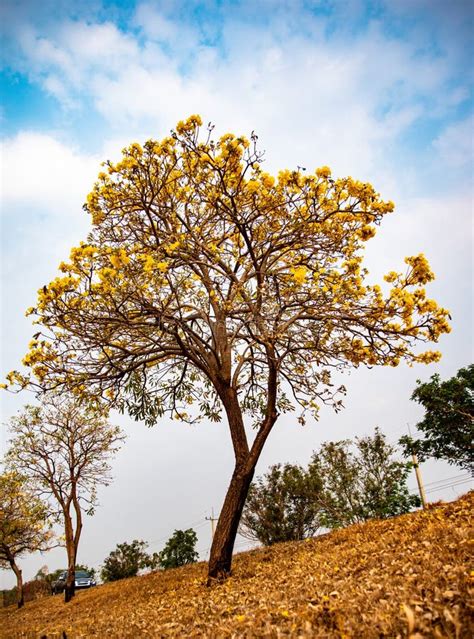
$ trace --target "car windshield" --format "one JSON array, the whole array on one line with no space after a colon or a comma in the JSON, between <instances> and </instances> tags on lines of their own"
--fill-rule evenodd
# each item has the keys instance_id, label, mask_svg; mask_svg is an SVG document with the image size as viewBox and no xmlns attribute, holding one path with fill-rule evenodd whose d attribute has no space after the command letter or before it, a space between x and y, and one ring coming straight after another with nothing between
<instances>
[{"instance_id":1,"label":"car windshield","mask_svg":"<svg viewBox=\"0 0 474 639\"><path fill-rule=\"evenodd\" d=\"M76 571L75 574L75 579L82 578L82 579L87 578L91 578L91 576L88 572L84 571ZM67 576L67 571L65 571L59 576L59 580L66 580Z\"/></svg>"}]
</instances>

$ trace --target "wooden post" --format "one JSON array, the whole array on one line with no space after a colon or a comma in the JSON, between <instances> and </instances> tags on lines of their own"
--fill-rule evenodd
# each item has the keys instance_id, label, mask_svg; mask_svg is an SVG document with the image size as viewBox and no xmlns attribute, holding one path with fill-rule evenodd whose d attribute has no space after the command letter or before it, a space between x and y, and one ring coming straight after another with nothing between
<instances>
[{"instance_id":1,"label":"wooden post","mask_svg":"<svg viewBox=\"0 0 474 639\"><path fill-rule=\"evenodd\" d=\"M427 505L427 501L420 469L418 459L415 453L413 451L412 456L412 460L415 471L420 497L423 509L425 509ZM411 436L411 432L409 423L407 425L410 438Z\"/></svg>"},{"instance_id":2,"label":"wooden post","mask_svg":"<svg viewBox=\"0 0 474 639\"><path fill-rule=\"evenodd\" d=\"M423 483L418 461L417 457L413 452L412 459L417 481L419 492L423 508L426 508L427 502L426 496Z\"/></svg>"}]
</instances>

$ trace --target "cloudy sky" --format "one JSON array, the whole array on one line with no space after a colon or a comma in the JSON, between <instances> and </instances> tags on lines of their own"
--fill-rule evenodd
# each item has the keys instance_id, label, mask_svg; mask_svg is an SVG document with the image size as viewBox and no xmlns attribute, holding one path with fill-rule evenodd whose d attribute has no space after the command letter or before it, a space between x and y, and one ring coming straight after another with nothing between
<instances>
[{"instance_id":1,"label":"cloudy sky","mask_svg":"<svg viewBox=\"0 0 474 639\"><path fill-rule=\"evenodd\" d=\"M429 294L452 311L454 330L439 343L444 356L438 366L354 371L343 380L349 391L344 411L337 415L322 409L320 422L301 427L289 415L280 420L270 438L256 472L263 473L272 462L306 462L322 441L369 434L377 424L393 442L421 417L423 411L409 399L417 378L428 379L435 371L448 378L473 360L472 323L472 201L473 119L472 82L473 8L469 0L326 0L194 1L188 0L136 1L3 0L0 19L3 26L2 55L1 160L2 230L2 372L17 368L34 330L23 312L35 302L37 289L55 276L58 264L88 232L89 220L81 208L104 159L115 159L127 143L165 136L178 120L194 112L215 123L217 132L256 133L266 153L266 170L329 165L337 177L347 175L372 182L385 199L395 200L396 209L367 247L367 263L374 283L388 270L402 268L404 256L425 252L437 276ZM97 567L117 543L138 538L150 542L150 551L160 550L175 528L195 527L202 559L210 546L210 523L204 518L218 512L232 469L232 450L225 424L207 424L191 427L165 421L150 429L123 416L112 416L127 432L128 440L114 462L114 484L100 492L101 506L85 525L78 561ZM430 499L451 499L469 487L461 470L432 461L422 466ZM22 561L27 580L45 563L52 570L65 565L64 550ZM2 394L2 422L32 398ZM13 578L3 571L0 586L10 586ZM8 434L4 426L0 439L3 451L7 448Z\"/></svg>"}]
</instances>

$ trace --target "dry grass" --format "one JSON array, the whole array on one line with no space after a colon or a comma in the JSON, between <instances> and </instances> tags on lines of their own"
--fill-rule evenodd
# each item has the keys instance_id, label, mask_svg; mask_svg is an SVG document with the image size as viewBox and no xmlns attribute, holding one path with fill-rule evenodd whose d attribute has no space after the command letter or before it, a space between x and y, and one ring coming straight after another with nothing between
<instances>
[{"instance_id":1,"label":"dry grass","mask_svg":"<svg viewBox=\"0 0 474 639\"><path fill-rule=\"evenodd\" d=\"M114 638L206 637L210 638L291 637L350 637L366 639L388 637L438 637L461 638L474 636L469 598L470 580L473 573L469 572L469 536L472 530L472 510L474 496L474 491L455 502L386 521L372 521L303 542L282 544L241 554L235 557L233 576L222 586L205 587L206 565L202 563L163 573L155 573L98 587L78 594L73 602L65 605L59 596L28 603L22 611L12 608L2 611L0 637L9 639Z\"/></svg>"}]
</instances>

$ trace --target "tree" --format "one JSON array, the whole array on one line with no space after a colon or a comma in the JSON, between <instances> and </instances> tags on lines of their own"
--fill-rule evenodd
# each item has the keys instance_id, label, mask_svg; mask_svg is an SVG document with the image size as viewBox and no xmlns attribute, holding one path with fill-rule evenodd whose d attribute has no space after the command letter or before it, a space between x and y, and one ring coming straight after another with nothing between
<instances>
[{"instance_id":1,"label":"tree","mask_svg":"<svg viewBox=\"0 0 474 639\"><path fill-rule=\"evenodd\" d=\"M48 499L51 507L63 523L68 565L68 574L65 591L65 602L69 601L74 595L74 573L78 549L83 526L83 511L92 514L97 503L96 492L99 485L107 485L110 480L110 469L109 460L119 447L124 438L119 428L108 423L105 411L96 405L82 405L66 396L48 395L41 406L26 406L22 412L11 420L9 425L12 433L11 446L6 456L8 466L18 470L33 481L39 496Z\"/></svg>"},{"instance_id":2,"label":"tree","mask_svg":"<svg viewBox=\"0 0 474 639\"><path fill-rule=\"evenodd\" d=\"M372 518L385 518L405 513L420 505L420 499L415 495L410 495L407 485L407 479L411 469L411 463L397 461L394 457L396 447L387 443L385 436L376 428L374 435L356 439L355 451L350 440L323 443L319 452L313 454L308 470L309 475L321 481L322 487L318 497L320 511L320 521L330 528L345 526Z\"/></svg>"},{"instance_id":3,"label":"tree","mask_svg":"<svg viewBox=\"0 0 474 639\"><path fill-rule=\"evenodd\" d=\"M236 462L214 535L209 564L209 580L226 578L230 571L235 535L258 458L279 414L299 405L301 422L308 413L316 416L321 402L341 409L340 390L331 385L331 370L362 365L397 365L402 360L427 363L439 359L438 352L413 353L414 342L436 341L448 329L447 312L425 296L424 285L434 278L424 255L406 258L406 274L391 272L386 278L392 287L385 296L379 286L366 283L367 271L361 265L363 243L372 237L383 216L394 209L393 203L383 201L371 185L349 178L333 179L327 166L307 175L301 169L280 171L277 181L260 167L264 155L258 150L256 134L250 140L228 134L213 142L211 125L207 137L200 139L201 118L193 115L166 139L128 146L117 164L107 162L85 204L94 226L86 241L71 251L70 260L59 265L62 275L40 289L37 306L27 311L36 315L40 330L23 362L33 371L29 376L14 370L6 376L9 384L47 389L65 387L82 396L107 397L111 404L152 425L165 414L185 422L205 417L217 421L225 411ZM246 419L255 430L246 432Z\"/></svg>"},{"instance_id":4,"label":"tree","mask_svg":"<svg viewBox=\"0 0 474 639\"><path fill-rule=\"evenodd\" d=\"M17 603L19 608L24 605L24 595L22 573L17 560L26 553L48 550L51 546L53 535L51 529L51 522L46 504L37 497L25 478L15 472L4 472L0 477L0 568L10 567L15 574L17 581Z\"/></svg>"},{"instance_id":5,"label":"tree","mask_svg":"<svg viewBox=\"0 0 474 639\"><path fill-rule=\"evenodd\" d=\"M198 552L195 549L197 538L196 532L191 528L186 530L175 530L174 533L167 542L165 547L159 554L159 564L161 568L165 569L175 568L184 565L196 562L199 556Z\"/></svg>"},{"instance_id":6,"label":"tree","mask_svg":"<svg viewBox=\"0 0 474 639\"><path fill-rule=\"evenodd\" d=\"M151 557L145 550L147 547L147 543L141 540L134 540L130 543L125 542L121 544L117 544L116 549L111 552L104 562L101 572L101 577L104 582L114 581L130 577L136 576L139 570L146 568L156 568L158 557L155 552Z\"/></svg>"},{"instance_id":7,"label":"tree","mask_svg":"<svg viewBox=\"0 0 474 639\"><path fill-rule=\"evenodd\" d=\"M430 457L446 460L450 464L457 465L473 473L474 467L473 441L474 429L474 365L472 364L459 370L455 376L443 382L438 374L433 375L428 382L423 383L417 379L417 386L412 395L411 399L421 404L425 410L425 416L417 425L417 429L423 434L423 438L415 440L409 436L405 436L400 439L400 443L404 448L405 455L409 456L414 452L421 462Z\"/></svg>"},{"instance_id":8,"label":"tree","mask_svg":"<svg viewBox=\"0 0 474 639\"><path fill-rule=\"evenodd\" d=\"M288 464L278 464L271 467L265 475L251 484L241 520L240 533L247 538L256 540L267 546L278 542L300 540L314 535L321 525L320 518L321 507L319 501L322 484L322 479L315 475L310 475L300 466Z\"/></svg>"},{"instance_id":9,"label":"tree","mask_svg":"<svg viewBox=\"0 0 474 639\"><path fill-rule=\"evenodd\" d=\"M374 435L356 439L356 446L349 440L324 443L318 452L314 453L307 469L289 464L272 466L266 474L251 485L241 520L241 534L267 545L284 541L300 540L313 535L322 527L336 528L372 518L384 518L404 513L419 505L419 497L410 495L406 484L411 464L397 461L393 456L396 449L386 442L385 437L377 428Z\"/></svg>"}]
</instances>

